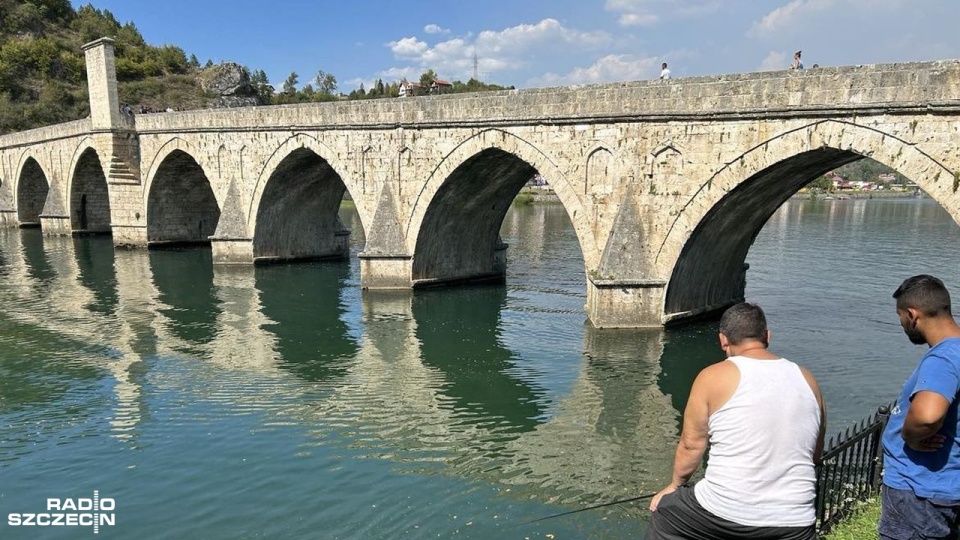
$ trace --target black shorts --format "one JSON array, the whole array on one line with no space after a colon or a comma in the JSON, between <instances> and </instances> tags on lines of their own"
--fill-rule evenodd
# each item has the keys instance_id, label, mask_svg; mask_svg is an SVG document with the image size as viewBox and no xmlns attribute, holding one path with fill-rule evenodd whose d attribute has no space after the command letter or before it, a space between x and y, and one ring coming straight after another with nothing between
<instances>
[{"instance_id":1,"label":"black shorts","mask_svg":"<svg viewBox=\"0 0 960 540\"><path fill-rule=\"evenodd\" d=\"M816 530L814 524L804 527L762 527L741 525L714 515L702 507L697 500L692 486L687 485L679 487L675 492L663 497L653 515L646 531L645 540L817 540Z\"/></svg>"}]
</instances>

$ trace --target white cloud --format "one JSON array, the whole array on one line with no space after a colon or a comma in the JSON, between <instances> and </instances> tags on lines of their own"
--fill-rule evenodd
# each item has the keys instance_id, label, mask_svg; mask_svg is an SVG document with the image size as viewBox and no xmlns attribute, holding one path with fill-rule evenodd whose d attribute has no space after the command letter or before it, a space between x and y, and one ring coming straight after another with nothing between
<instances>
[{"instance_id":1,"label":"white cloud","mask_svg":"<svg viewBox=\"0 0 960 540\"><path fill-rule=\"evenodd\" d=\"M558 54L571 53L602 49L610 46L614 40L608 33L600 31L582 31L565 26L556 19L546 18L534 24L521 24L497 31L487 30L479 32L471 42L470 35L445 40L432 45L413 37L407 37L387 44L397 59L408 61L411 65L384 70L380 75L389 76L393 70L410 78L414 72L417 77L427 69L434 69L442 78L466 80L472 76L474 56L476 54L481 79L487 80L496 72L516 70L535 63L546 57L553 57Z\"/></svg>"},{"instance_id":2,"label":"white cloud","mask_svg":"<svg viewBox=\"0 0 960 540\"><path fill-rule=\"evenodd\" d=\"M656 1L644 0L607 0L604 9L608 11L619 12L618 24L625 27L634 26L651 26L657 23L661 19L652 10L650 5Z\"/></svg>"},{"instance_id":3,"label":"white cloud","mask_svg":"<svg viewBox=\"0 0 960 540\"><path fill-rule=\"evenodd\" d=\"M426 25L423 29L425 33L430 34L446 34L450 33L450 29L445 29L436 24L431 23Z\"/></svg>"},{"instance_id":4,"label":"white cloud","mask_svg":"<svg viewBox=\"0 0 960 540\"><path fill-rule=\"evenodd\" d=\"M423 70L419 71L414 67L406 66L408 67L392 67L388 69L377 72L378 78L383 78L385 83L387 83L404 79L411 80L418 80Z\"/></svg>"},{"instance_id":5,"label":"white cloud","mask_svg":"<svg viewBox=\"0 0 960 540\"><path fill-rule=\"evenodd\" d=\"M625 27L634 26L652 26L668 18L693 18L705 16L716 12L724 8L729 8L742 0L607 0L604 7L606 11L619 13L618 24Z\"/></svg>"},{"instance_id":6,"label":"white cloud","mask_svg":"<svg viewBox=\"0 0 960 540\"><path fill-rule=\"evenodd\" d=\"M770 11L759 21L755 22L749 31L747 36L756 37L762 37L769 36L781 31L785 28L801 24L801 19L813 12L828 10L836 5L837 0L792 0L787 4Z\"/></svg>"},{"instance_id":7,"label":"white cloud","mask_svg":"<svg viewBox=\"0 0 960 540\"><path fill-rule=\"evenodd\" d=\"M653 14L647 13L626 13L619 16L618 23L622 26L651 26L655 24L659 21L659 17Z\"/></svg>"},{"instance_id":8,"label":"white cloud","mask_svg":"<svg viewBox=\"0 0 960 540\"><path fill-rule=\"evenodd\" d=\"M657 67L657 58L653 57L635 58L629 55L621 55L611 54L600 58L590 66L585 68L576 68L565 74L547 73L530 81L531 86L544 86L567 85L634 80L651 78Z\"/></svg>"},{"instance_id":9,"label":"white cloud","mask_svg":"<svg viewBox=\"0 0 960 540\"><path fill-rule=\"evenodd\" d=\"M610 43L611 37L605 32L600 31L592 32L583 32L565 27L557 20L552 18L547 18L536 24L522 24L499 31L486 30L479 33L475 42L478 48L485 48L494 52L498 52L509 49L516 49L535 44L550 43L554 46L561 44L567 44L581 46L600 46Z\"/></svg>"},{"instance_id":10,"label":"white cloud","mask_svg":"<svg viewBox=\"0 0 960 540\"><path fill-rule=\"evenodd\" d=\"M770 51L761 63L759 67L759 71L770 71L787 69L790 64L787 53L776 51Z\"/></svg>"},{"instance_id":11,"label":"white cloud","mask_svg":"<svg viewBox=\"0 0 960 540\"><path fill-rule=\"evenodd\" d=\"M393 53L397 58L415 58L423 54L429 47L427 43L419 40L414 37L406 37L399 40L391 42L387 44Z\"/></svg>"}]
</instances>

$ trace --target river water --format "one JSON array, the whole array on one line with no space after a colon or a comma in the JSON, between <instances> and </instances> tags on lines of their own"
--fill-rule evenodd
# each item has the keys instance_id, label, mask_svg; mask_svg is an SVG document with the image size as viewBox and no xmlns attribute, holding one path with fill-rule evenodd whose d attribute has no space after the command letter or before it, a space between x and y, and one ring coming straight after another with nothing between
<instances>
[{"instance_id":1,"label":"river water","mask_svg":"<svg viewBox=\"0 0 960 540\"><path fill-rule=\"evenodd\" d=\"M213 269L209 250L114 251L108 238L44 238L35 230L0 232L0 538L73 538L92 534L90 527L11 527L10 513L44 513L48 498L111 498L115 523L98 531L105 538L621 538L638 537L648 516L644 504L615 506L531 524L538 517L654 491L668 480L682 410L692 378L704 366L721 358L713 322L664 330L596 330L585 324L583 261L569 220L560 205L539 204L510 209L501 233L510 246L507 284L392 294L360 292L358 261ZM829 433L838 432L893 399L923 349L909 344L898 325L890 295L903 278L922 272L940 275L957 295L958 228L932 199L911 200L789 201L773 217L750 249L747 296L767 309L774 351L808 366L821 383L829 409ZM355 214L344 209L355 251L362 249L363 233Z\"/></svg>"}]
</instances>

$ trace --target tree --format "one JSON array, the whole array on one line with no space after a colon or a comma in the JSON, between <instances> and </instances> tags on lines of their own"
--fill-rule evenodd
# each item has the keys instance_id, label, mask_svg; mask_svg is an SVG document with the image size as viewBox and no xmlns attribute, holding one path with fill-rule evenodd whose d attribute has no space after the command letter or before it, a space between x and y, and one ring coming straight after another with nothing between
<instances>
[{"instance_id":1,"label":"tree","mask_svg":"<svg viewBox=\"0 0 960 540\"><path fill-rule=\"evenodd\" d=\"M195 54L191 54L190 58L189 59L189 65L192 67L197 68L201 67L198 59Z\"/></svg>"},{"instance_id":2,"label":"tree","mask_svg":"<svg viewBox=\"0 0 960 540\"><path fill-rule=\"evenodd\" d=\"M421 90L425 93L429 92L430 89L434 81L435 81L439 78L433 69L429 69L421 75L419 83L421 87Z\"/></svg>"},{"instance_id":3,"label":"tree","mask_svg":"<svg viewBox=\"0 0 960 540\"><path fill-rule=\"evenodd\" d=\"M333 94L337 88L337 81L335 76L326 72L321 69L317 73L315 80L318 92L328 95L333 95Z\"/></svg>"},{"instance_id":4,"label":"tree","mask_svg":"<svg viewBox=\"0 0 960 540\"><path fill-rule=\"evenodd\" d=\"M288 77L283 84L283 93L292 95L295 94L297 90L296 87L298 83L298 75L294 70Z\"/></svg>"},{"instance_id":5,"label":"tree","mask_svg":"<svg viewBox=\"0 0 960 540\"><path fill-rule=\"evenodd\" d=\"M256 91L259 102L265 105L269 104L273 101L274 87L270 85L266 74L264 70L256 70L251 73L250 78L251 84Z\"/></svg>"},{"instance_id":6,"label":"tree","mask_svg":"<svg viewBox=\"0 0 960 540\"><path fill-rule=\"evenodd\" d=\"M807 187L811 189L816 189L825 192L833 191L833 181L826 176L820 176L808 185Z\"/></svg>"}]
</instances>

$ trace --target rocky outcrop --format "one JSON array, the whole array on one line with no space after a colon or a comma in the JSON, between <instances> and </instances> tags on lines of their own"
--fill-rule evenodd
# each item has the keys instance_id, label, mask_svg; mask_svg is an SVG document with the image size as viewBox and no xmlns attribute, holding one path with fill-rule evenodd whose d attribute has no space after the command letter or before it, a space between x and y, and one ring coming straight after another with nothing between
<instances>
[{"instance_id":1,"label":"rocky outcrop","mask_svg":"<svg viewBox=\"0 0 960 540\"><path fill-rule=\"evenodd\" d=\"M198 79L203 91L212 97L209 106L213 108L239 107L259 105L261 104L256 91L250 80L249 72L242 65L231 62L225 62L218 65L205 69Z\"/></svg>"}]
</instances>

